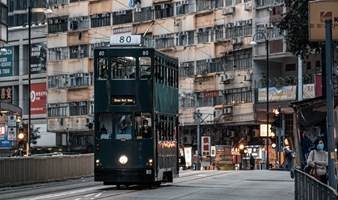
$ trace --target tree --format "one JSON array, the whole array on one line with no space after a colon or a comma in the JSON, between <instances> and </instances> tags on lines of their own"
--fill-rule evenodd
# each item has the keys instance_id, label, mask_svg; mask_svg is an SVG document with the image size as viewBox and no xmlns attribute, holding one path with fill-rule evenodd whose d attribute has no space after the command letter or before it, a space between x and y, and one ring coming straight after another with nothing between
<instances>
[{"instance_id":1,"label":"tree","mask_svg":"<svg viewBox=\"0 0 338 200\"><path fill-rule=\"evenodd\" d=\"M311 42L309 41L308 20L309 12L308 8L308 4L310 0L285 0L285 6L287 10L278 26L281 30L286 33L285 37L287 45L287 50L292 53L303 58L310 54L314 52L319 52L320 48L320 43Z\"/></svg>"},{"instance_id":2,"label":"tree","mask_svg":"<svg viewBox=\"0 0 338 200\"><path fill-rule=\"evenodd\" d=\"M40 131L40 127L38 127L34 129L31 129L30 139L30 143L33 144L37 144L37 138L38 140L41 136L39 135Z\"/></svg>"}]
</instances>

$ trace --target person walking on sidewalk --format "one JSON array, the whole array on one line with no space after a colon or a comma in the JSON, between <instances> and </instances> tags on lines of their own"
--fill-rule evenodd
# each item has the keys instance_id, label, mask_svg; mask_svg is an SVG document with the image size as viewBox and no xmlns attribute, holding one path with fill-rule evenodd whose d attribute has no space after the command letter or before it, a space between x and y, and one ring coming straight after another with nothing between
<instances>
[{"instance_id":1,"label":"person walking on sidewalk","mask_svg":"<svg viewBox=\"0 0 338 200\"><path fill-rule=\"evenodd\" d=\"M322 139L318 139L315 143L315 149L310 152L307 161L307 165L311 167L310 174L322 182L326 184L327 182L327 174L328 158L328 154L324 149L324 142Z\"/></svg>"}]
</instances>

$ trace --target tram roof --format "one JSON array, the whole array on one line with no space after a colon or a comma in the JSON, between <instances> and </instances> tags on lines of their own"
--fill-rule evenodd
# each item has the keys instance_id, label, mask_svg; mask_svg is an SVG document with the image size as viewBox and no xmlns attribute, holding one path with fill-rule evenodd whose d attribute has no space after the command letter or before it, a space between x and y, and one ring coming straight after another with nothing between
<instances>
[{"instance_id":1,"label":"tram roof","mask_svg":"<svg viewBox=\"0 0 338 200\"><path fill-rule=\"evenodd\" d=\"M178 62L178 58L174 57L173 57L153 48L138 46L112 46L108 47L96 47L95 46L94 51L105 50L137 50L150 50L156 53L155 54L155 55L158 54L164 57L166 57L166 59L170 59L174 60Z\"/></svg>"}]
</instances>

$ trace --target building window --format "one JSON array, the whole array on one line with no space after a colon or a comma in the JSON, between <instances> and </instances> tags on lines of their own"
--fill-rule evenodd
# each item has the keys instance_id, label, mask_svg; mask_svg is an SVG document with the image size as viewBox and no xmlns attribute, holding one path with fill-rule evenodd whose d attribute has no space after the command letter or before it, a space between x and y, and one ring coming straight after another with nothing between
<instances>
[{"instance_id":1,"label":"building window","mask_svg":"<svg viewBox=\"0 0 338 200\"><path fill-rule=\"evenodd\" d=\"M69 48L67 47L61 47L59 48L54 48L48 49L48 61L57 61L62 60L69 59Z\"/></svg>"},{"instance_id":2,"label":"building window","mask_svg":"<svg viewBox=\"0 0 338 200\"><path fill-rule=\"evenodd\" d=\"M234 61L234 68L236 68L238 70L247 69L252 68L252 53L251 49L247 50L242 50L236 51L233 53Z\"/></svg>"},{"instance_id":3,"label":"building window","mask_svg":"<svg viewBox=\"0 0 338 200\"><path fill-rule=\"evenodd\" d=\"M207 43L211 41L212 40L212 36L211 38L210 36L212 32L211 33L211 28L202 28L204 29L199 29L197 33L197 41L199 44L202 43Z\"/></svg>"},{"instance_id":4,"label":"building window","mask_svg":"<svg viewBox=\"0 0 338 200\"><path fill-rule=\"evenodd\" d=\"M68 116L69 107L67 103L61 103L59 104L48 104L48 117L61 117Z\"/></svg>"},{"instance_id":5,"label":"building window","mask_svg":"<svg viewBox=\"0 0 338 200\"><path fill-rule=\"evenodd\" d=\"M106 26L110 26L111 24L111 14L109 13L103 13L105 14L101 14L93 15L91 17L91 26L92 28Z\"/></svg>"},{"instance_id":6,"label":"building window","mask_svg":"<svg viewBox=\"0 0 338 200\"><path fill-rule=\"evenodd\" d=\"M66 32L68 29L68 17L66 16L64 16L62 17L49 18L48 21L48 33L49 33ZM25 16L24 18L26 18Z\"/></svg>"},{"instance_id":7,"label":"building window","mask_svg":"<svg viewBox=\"0 0 338 200\"><path fill-rule=\"evenodd\" d=\"M160 5L156 5L155 8L155 19L158 19L165 18L173 16L173 5L171 4L162 4Z\"/></svg>"},{"instance_id":8,"label":"building window","mask_svg":"<svg viewBox=\"0 0 338 200\"><path fill-rule=\"evenodd\" d=\"M196 9L197 11L208 10L213 8L213 3L215 3L211 0L196 0Z\"/></svg>"},{"instance_id":9,"label":"building window","mask_svg":"<svg viewBox=\"0 0 338 200\"><path fill-rule=\"evenodd\" d=\"M89 49L88 50L88 45L79 45L77 46L70 46L69 49L69 58L71 59L75 59L88 57L88 53Z\"/></svg>"},{"instance_id":10,"label":"building window","mask_svg":"<svg viewBox=\"0 0 338 200\"><path fill-rule=\"evenodd\" d=\"M185 62L180 64L179 71L179 75L181 78L188 77L193 77L194 73L194 62L192 61L190 62Z\"/></svg>"},{"instance_id":11,"label":"building window","mask_svg":"<svg viewBox=\"0 0 338 200\"><path fill-rule=\"evenodd\" d=\"M68 19L69 21L69 27L70 31L74 31L87 30L89 27L89 17L87 16L83 16L81 17L76 17Z\"/></svg>"},{"instance_id":12,"label":"building window","mask_svg":"<svg viewBox=\"0 0 338 200\"><path fill-rule=\"evenodd\" d=\"M170 48L175 46L175 41L174 34L168 34L166 35L154 36L155 44L155 48L160 49L166 48Z\"/></svg>"},{"instance_id":13,"label":"building window","mask_svg":"<svg viewBox=\"0 0 338 200\"><path fill-rule=\"evenodd\" d=\"M154 16L154 13L152 7L143 7L143 8L135 10L134 13L134 22L140 22L144 21L153 20Z\"/></svg>"},{"instance_id":14,"label":"building window","mask_svg":"<svg viewBox=\"0 0 338 200\"><path fill-rule=\"evenodd\" d=\"M189 13L190 9L189 10L190 5L189 7L189 1L178 1L180 2L176 2L176 15L183 15Z\"/></svg>"},{"instance_id":15,"label":"building window","mask_svg":"<svg viewBox=\"0 0 338 200\"><path fill-rule=\"evenodd\" d=\"M80 101L82 102L70 102L69 105L69 112L70 116L85 115L86 115L90 112L87 111L89 111L88 106L88 102L84 101Z\"/></svg>"},{"instance_id":16,"label":"building window","mask_svg":"<svg viewBox=\"0 0 338 200\"><path fill-rule=\"evenodd\" d=\"M230 89L224 90L224 100L226 105L238 104L245 103L251 103L252 101L252 92L251 88L233 88L235 89Z\"/></svg>"},{"instance_id":17,"label":"building window","mask_svg":"<svg viewBox=\"0 0 338 200\"><path fill-rule=\"evenodd\" d=\"M131 23L132 21L132 10L120 10L122 11L113 12L113 25L115 25L127 23Z\"/></svg>"},{"instance_id":18,"label":"building window","mask_svg":"<svg viewBox=\"0 0 338 200\"><path fill-rule=\"evenodd\" d=\"M224 40L224 29L225 29L224 25L217 25L219 26L215 26L214 30L215 36L215 40L217 41Z\"/></svg>"}]
</instances>

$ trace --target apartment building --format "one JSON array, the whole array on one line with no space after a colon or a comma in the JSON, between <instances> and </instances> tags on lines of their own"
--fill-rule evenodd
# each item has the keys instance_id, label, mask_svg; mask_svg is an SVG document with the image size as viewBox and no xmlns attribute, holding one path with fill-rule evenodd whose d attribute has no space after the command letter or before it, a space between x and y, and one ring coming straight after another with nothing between
<instances>
[{"instance_id":1,"label":"apartment building","mask_svg":"<svg viewBox=\"0 0 338 200\"><path fill-rule=\"evenodd\" d=\"M93 132L88 125L92 122L93 106L93 49L98 46L108 46L111 35L125 33L142 35L145 46L154 47L168 54L179 58L180 66L180 106L181 142L186 145L196 146L196 125L192 114L198 109L203 115L202 134L211 136L213 144L223 144L232 145L236 138L255 132L257 128L255 123L254 112L254 93L252 89L252 49L250 45L252 34L252 1L244 0L190 0L186 1L148 0L143 1L87 0L54 0L49 2L54 12L48 16L48 98L47 102L48 116L48 130L59 134L58 142L69 143L72 148L86 147L88 151L93 143Z\"/></svg>"},{"instance_id":2,"label":"apartment building","mask_svg":"<svg viewBox=\"0 0 338 200\"><path fill-rule=\"evenodd\" d=\"M22 116L23 123L27 123L28 117L28 106L30 98L28 90L28 72L29 68L28 63L28 39L28 0L8 0L8 43L2 47L1 56L1 72L0 79L1 101L11 104L19 109ZM34 129L39 129L40 138L37 142L36 146L55 146L55 134L47 132L47 122L46 101L47 95L46 80L47 48L46 44L47 28L45 13L33 13L32 20L32 53L31 60L32 86L31 84L32 92L31 107L32 125ZM46 7L46 0L35 0L32 5L33 8L37 8Z\"/></svg>"}]
</instances>

